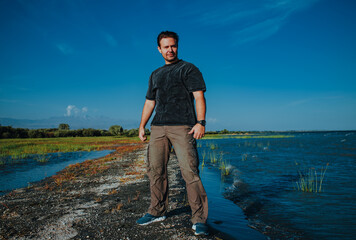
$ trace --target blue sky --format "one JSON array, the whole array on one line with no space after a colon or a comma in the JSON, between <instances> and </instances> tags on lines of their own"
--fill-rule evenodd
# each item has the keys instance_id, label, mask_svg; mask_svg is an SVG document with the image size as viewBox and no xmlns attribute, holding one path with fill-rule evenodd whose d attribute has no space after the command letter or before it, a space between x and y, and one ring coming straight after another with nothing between
<instances>
[{"instance_id":1,"label":"blue sky","mask_svg":"<svg viewBox=\"0 0 356 240\"><path fill-rule=\"evenodd\" d=\"M356 2L351 0L298 0L184 1L157 1L139 0L134 2L124 1L35 0L31 1L0 0L0 118L41 119L59 116L86 116L139 121L145 97L149 75L155 69L165 63L157 50L156 37L163 30L176 31L180 36L179 57L196 65L202 71L207 87L207 130L235 130L356 130L356 20Z\"/></svg>"}]
</instances>

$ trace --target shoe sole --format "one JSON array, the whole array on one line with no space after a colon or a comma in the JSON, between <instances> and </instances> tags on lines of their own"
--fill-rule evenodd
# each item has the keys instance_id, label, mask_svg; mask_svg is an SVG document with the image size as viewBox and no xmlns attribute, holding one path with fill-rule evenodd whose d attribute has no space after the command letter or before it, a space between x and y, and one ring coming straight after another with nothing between
<instances>
[{"instance_id":1,"label":"shoe sole","mask_svg":"<svg viewBox=\"0 0 356 240\"><path fill-rule=\"evenodd\" d=\"M208 236L210 234L208 233L195 233L197 232L193 233L197 236L202 235ZM193 224L192 228L195 232L196 230L196 226L194 225Z\"/></svg>"},{"instance_id":2,"label":"shoe sole","mask_svg":"<svg viewBox=\"0 0 356 240\"><path fill-rule=\"evenodd\" d=\"M141 224L138 224L142 226L150 224L156 222L162 221L166 219L166 216L164 216L156 218L151 221Z\"/></svg>"},{"instance_id":3,"label":"shoe sole","mask_svg":"<svg viewBox=\"0 0 356 240\"><path fill-rule=\"evenodd\" d=\"M206 236L210 235L206 233L201 233L199 234L195 232L195 235L198 236L202 235Z\"/></svg>"}]
</instances>

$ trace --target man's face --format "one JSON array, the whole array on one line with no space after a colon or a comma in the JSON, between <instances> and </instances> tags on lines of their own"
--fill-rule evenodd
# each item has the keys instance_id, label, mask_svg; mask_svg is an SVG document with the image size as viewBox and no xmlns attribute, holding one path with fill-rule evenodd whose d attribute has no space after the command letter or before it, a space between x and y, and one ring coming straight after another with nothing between
<instances>
[{"instance_id":1,"label":"man's face","mask_svg":"<svg viewBox=\"0 0 356 240\"><path fill-rule=\"evenodd\" d=\"M160 45L158 48L159 51L162 55L165 60L166 64L170 64L175 62L176 60L177 62L178 47L174 38L170 38L162 38L160 41Z\"/></svg>"}]
</instances>

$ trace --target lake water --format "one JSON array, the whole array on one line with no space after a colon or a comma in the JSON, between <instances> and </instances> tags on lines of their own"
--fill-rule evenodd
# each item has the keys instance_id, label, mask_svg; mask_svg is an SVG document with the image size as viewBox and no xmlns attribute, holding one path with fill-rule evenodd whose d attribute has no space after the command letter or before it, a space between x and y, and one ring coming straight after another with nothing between
<instances>
[{"instance_id":1,"label":"lake water","mask_svg":"<svg viewBox=\"0 0 356 240\"><path fill-rule=\"evenodd\" d=\"M354 239L356 234L356 209L355 205L356 195L356 132L320 132L316 133L289 133L294 137L286 138L264 138L199 140L199 149L200 160L205 152L205 164L202 174L203 180L206 168L209 175L215 169L215 181L221 181L220 193L238 204L252 200L258 203L253 214L268 224L281 226L286 229L301 232L306 239ZM323 181L321 192L308 192L298 191L296 183L301 175L311 172L318 175L319 183L321 172L327 167ZM222 152L223 159L228 163L231 171L229 177L221 178L217 165L211 164L209 154L214 151L219 157ZM217 148L212 151L211 147L212 142Z\"/></svg>"},{"instance_id":2,"label":"lake water","mask_svg":"<svg viewBox=\"0 0 356 240\"><path fill-rule=\"evenodd\" d=\"M53 175L57 172L63 169L68 165L77 163L85 161L85 160L99 158L107 155L113 151L111 150L106 150L102 151L80 152L58 153L51 153L44 156L32 155L34 156L24 159L13 160L9 159L3 159L6 163L0 166L0 196L7 193L14 189L20 188L28 186L32 182L40 181L45 178ZM43 157L45 156L46 162L38 162Z\"/></svg>"}]
</instances>

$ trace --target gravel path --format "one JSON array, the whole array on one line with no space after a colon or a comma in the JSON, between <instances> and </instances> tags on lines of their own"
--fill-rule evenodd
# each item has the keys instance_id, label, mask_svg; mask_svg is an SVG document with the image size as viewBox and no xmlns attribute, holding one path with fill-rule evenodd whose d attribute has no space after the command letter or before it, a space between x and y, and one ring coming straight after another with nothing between
<instances>
[{"instance_id":1,"label":"gravel path","mask_svg":"<svg viewBox=\"0 0 356 240\"><path fill-rule=\"evenodd\" d=\"M149 182L146 175L145 162L146 145L132 152L124 154L115 152L108 156L78 165L74 168L68 167L54 177L50 177L28 188L18 189L6 195L0 197L0 239L133 239L229 239L222 233L211 229L211 234L206 237L196 237L191 229L190 214L190 208L187 202L184 183L181 177L176 158L172 153L169 168L170 190L170 208L168 217L165 221L144 226L140 226L135 223L137 219L144 215L150 203ZM93 169L89 174L85 169ZM81 169L77 172L73 174L74 169Z\"/></svg>"}]
</instances>

